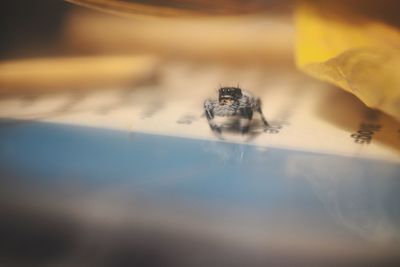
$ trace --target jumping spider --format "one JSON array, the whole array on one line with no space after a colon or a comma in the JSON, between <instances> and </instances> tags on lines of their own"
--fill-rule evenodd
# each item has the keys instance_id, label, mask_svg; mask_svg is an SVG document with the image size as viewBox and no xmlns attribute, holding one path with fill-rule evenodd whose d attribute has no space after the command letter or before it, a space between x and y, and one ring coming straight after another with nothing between
<instances>
[{"instance_id":1,"label":"jumping spider","mask_svg":"<svg viewBox=\"0 0 400 267\"><path fill-rule=\"evenodd\" d=\"M249 132L250 124L254 112L258 112L265 127L270 127L263 114L261 108L261 100L257 97L254 96L249 92L238 87L221 87L219 90L219 96L218 100L214 99L207 99L204 103L205 114L211 129L216 133L221 134L221 125L218 125L215 121L215 117L225 117L236 120L239 124L239 128L242 134Z\"/></svg>"}]
</instances>

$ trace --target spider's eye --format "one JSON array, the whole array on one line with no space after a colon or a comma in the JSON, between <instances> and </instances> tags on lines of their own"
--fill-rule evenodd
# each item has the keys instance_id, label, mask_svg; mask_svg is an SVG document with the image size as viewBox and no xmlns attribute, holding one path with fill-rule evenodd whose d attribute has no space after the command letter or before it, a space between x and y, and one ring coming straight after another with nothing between
<instances>
[{"instance_id":1,"label":"spider's eye","mask_svg":"<svg viewBox=\"0 0 400 267\"><path fill-rule=\"evenodd\" d=\"M219 89L219 100L221 101L224 99L231 100L237 100L242 96L241 89L239 88L224 87Z\"/></svg>"}]
</instances>

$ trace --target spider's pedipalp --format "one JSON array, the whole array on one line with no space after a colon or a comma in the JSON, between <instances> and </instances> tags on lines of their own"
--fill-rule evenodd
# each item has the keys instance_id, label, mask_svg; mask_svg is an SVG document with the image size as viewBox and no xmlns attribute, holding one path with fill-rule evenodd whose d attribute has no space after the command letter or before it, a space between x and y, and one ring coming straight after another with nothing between
<instances>
[{"instance_id":1,"label":"spider's pedipalp","mask_svg":"<svg viewBox=\"0 0 400 267\"><path fill-rule=\"evenodd\" d=\"M215 123L214 118L215 114L214 113L215 101L208 99L204 102L204 106L205 114L206 116L210 127L212 131L216 133L221 134L221 128Z\"/></svg>"}]
</instances>

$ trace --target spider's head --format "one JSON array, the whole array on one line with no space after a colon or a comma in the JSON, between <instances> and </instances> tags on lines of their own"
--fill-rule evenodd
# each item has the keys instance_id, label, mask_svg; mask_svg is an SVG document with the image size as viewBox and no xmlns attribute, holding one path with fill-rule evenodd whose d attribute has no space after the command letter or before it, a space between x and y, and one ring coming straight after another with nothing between
<instances>
[{"instance_id":1,"label":"spider's head","mask_svg":"<svg viewBox=\"0 0 400 267\"><path fill-rule=\"evenodd\" d=\"M242 92L240 88L234 87L221 87L219 90L219 103L225 105L231 105L242 97Z\"/></svg>"}]
</instances>

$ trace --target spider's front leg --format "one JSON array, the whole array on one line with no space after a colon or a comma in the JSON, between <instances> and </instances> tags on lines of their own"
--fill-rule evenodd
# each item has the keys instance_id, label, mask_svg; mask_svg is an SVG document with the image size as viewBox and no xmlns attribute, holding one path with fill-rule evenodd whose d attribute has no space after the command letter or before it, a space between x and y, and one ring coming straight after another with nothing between
<instances>
[{"instance_id":1,"label":"spider's front leg","mask_svg":"<svg viewBox=\"0 0 400 267\"><path fill-rule=\"evenodd\" d=\"M260 115L262 121L266 130L267 129L271 126L270 125L265 118L262 111L261 106L261 100L259 99L257 99L256 109L255 109Z\"/></svg>"},{"instance_id":2,"label":"spider's front leg","mask_svg":"<svg viewBox=\"0 0 400 267\"><path fill-rule=\"evenodd\" d=\"M261 107L259 107L257 111L257 113L258 111L261 117L261 119L263 123L265 128L269 128L270 126L270 125L265 118L261 109Z\"/></svg>"},{"instance_id":3,"label":"spider's front leg","mask_svg":"<svg viewBox=\"0 0 400 267\"><path fill-rule=\"evenodd\" d=\"M204 108L205 114L207 118L209 125L211 129L214 133L221 134L221 128L215 123L214 118L214 104L212 100L207 99L204 103Z\"/></svg>"},{"instance_id":4,"label":"spider's front leg","mask_svg":"<svg viewBox=\"0 0 400 267\"><path fill-rule=\"evenodd\" d=\"M239 120L240 126L240 130L242 134L244 134L248 132L250 127L250 123L252 119L253 113L253 111L251 107L245 107L240 109L240 122Z\"/></svg>"}]
</instances>

